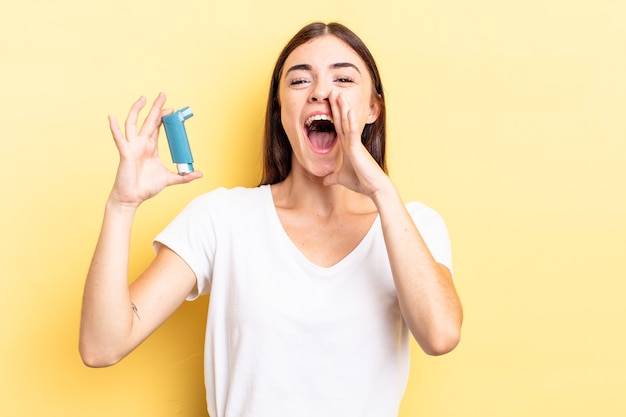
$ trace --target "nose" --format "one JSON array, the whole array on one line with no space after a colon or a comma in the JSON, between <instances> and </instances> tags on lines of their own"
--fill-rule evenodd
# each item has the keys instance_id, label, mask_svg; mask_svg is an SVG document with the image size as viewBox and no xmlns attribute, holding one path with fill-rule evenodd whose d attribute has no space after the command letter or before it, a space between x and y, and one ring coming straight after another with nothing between
<instances>
[{"instance_id":1,"label":"nose","mask_svg":"<svg viewBox=\"0 0 626 417\"><path fill-rule=\"evenodd\" d=\"M322 82L317 81L313 86L310 97L310 101L317 102L328 101L329 99L330 88Z\"/></svg>"}]
</instances>

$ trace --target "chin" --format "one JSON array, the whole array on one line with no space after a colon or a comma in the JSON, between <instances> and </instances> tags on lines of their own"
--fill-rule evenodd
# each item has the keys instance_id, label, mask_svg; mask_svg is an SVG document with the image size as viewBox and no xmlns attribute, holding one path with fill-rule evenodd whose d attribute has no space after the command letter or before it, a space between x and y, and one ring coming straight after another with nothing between
<instances>
[{"instance_id":1,"label":"chin","mask_svg":"<svg viewBox=\"0 0 626 417\"><path fill-rule=\"evenodd\" d=\"M298 151L294 152L292 158L292 170L297 166L305 175L317 178L323 178L337 171L342 165L343 156L339 147L335 145L331 149L327 149L323 151L316 150L308 142L306 146L300 146Z\"/></svg>"},{"instance_id":2,"label":"chin","mask_svg":"<svg viewBox=\"0 0 626 417\"><path fill-rule=\"evenodd\" d=\"M341 165L339 158L333 158L332 162L331 160L313 162L309 164L309 173L316 177L323 178L335 172L340 169Z\"/></svg>"}]
</instances>

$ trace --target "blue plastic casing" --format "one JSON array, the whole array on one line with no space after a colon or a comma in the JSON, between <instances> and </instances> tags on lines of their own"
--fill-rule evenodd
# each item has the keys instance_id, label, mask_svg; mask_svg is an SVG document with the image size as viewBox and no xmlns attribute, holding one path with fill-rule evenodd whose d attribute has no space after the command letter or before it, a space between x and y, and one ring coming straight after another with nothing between
<instances>
[{"instance_id":1,"label":"blue plastic casing","mask_svg":"<svg viewBox=\"0 0 626 417\"><path fill-rule=\"evenodd\" d=\"M167 138L172 160L176 164L179 175L184 175L194 171L193 164L193 159L184 123L183 122L194 115L190 107L186 107L162 118L163 124Z\"/></svg>"}]
</instances>

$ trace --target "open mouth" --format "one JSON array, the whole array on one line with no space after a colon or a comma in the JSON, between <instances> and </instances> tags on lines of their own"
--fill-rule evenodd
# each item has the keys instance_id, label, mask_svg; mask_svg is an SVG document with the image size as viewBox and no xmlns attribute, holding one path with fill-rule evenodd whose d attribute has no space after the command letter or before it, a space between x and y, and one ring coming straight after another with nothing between
<instances>
[{"instance_id":1,"label":"open mouth","mask_svg":"<svg viewBox=\"0 0 626 417\"><path fill-rule=\"evenodd\" d=\"M314 151L319 152L326 152L333 148L337 136L332 118L329 115L319 114L310 117L306 120L305 125L308 139Z\"/></svg>"}]
</instances>

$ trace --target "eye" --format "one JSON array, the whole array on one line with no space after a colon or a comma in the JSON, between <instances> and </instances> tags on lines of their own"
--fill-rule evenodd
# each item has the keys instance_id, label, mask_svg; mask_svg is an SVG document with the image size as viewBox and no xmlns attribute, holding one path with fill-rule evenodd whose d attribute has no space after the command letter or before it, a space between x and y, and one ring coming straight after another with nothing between
<instances>
[{"instance_id":1,"label":"eye","mask_svg":"<svg viewBox=\"0 0 626 417\"><path fill-rule=\"evenodd\" d=\"M289 81L289 85L295 87L305 86L305 85L310 83L310 80L305 78L295 78L290 80Z\"/></svg>"},{"instance_id":2,"label":"eye","mask_svg":"<svg viewBox=\"0 0 626 417\"><path fill-rule=\"evenodd\" d=\"M340 76L336 78L335 81L341 83L353 83L354 81L355 80L351 77L347 76Z\"/></svg>"}]
</instances>

